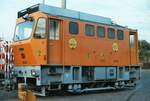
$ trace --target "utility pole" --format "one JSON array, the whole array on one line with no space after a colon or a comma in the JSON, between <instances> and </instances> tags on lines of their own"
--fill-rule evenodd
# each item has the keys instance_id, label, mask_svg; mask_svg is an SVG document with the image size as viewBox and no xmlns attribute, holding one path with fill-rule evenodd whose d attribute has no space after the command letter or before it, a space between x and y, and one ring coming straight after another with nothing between
<instances>
[{"instance_id":1,"label":"utility pole","mask_svg":"<svg viewBox=\"0 0 150 101\"><path fill-rule=\"evenodd\" d=\"M42 0L42 3L45 4L45 0Z\"/></svg>"},{"instance_id":2,"label":"utility pole","mask_svg":"<svg viewBox=\"0 0 150 101\"><path fill-rule=\"evenodd\" d=\"M66 9L66 0L61 0L61 7L64 9Z\"/></svg>"},{"instance_id":3,"label":"utility pole","mask_svg":"<svg viewBox=\"0 0 150 101\"><path fill-rule=\"evenodd\" d=\"M61 7L64 9L66 9L66 0L61 0ZM45 0L42 0L42 3L45 4Z\"/></svg>"}]
</instances>

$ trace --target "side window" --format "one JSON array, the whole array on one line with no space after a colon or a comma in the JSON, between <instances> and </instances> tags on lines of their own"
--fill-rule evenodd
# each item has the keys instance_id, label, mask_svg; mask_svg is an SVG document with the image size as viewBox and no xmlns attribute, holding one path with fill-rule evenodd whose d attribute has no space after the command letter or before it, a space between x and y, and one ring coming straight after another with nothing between
<instances>
[{"instance_id":1,"label":"side window","mask_svg":"<svg viewBox=\"0 0 150 101\"><path fill-rule=\"evenodd\" d=\"M69 22L69 33L77 35L75 34L78 34L79 31L78 24L77 22Z\"/></svg>"},{"instance_id":2,"label":"side window","mask_svg":"<svg viewBox=\"0 0 150 101\"><path fill-rule=\"evenodd\" d=\"M103 27L98 26L97 29L97 36L100 37L105 37L105 28Z\"/></svg>"},{"instance_id":3,"label":"side window","mask_svg":"<svg viewBox=\"0 0 150 101\"><path fill-rule=\"evenodd\" d=\"M35 35L36 38L44 38L46 33L46 19L44 18L39 18L37 23Z\"/></svg>"},{"instance_id":4,"label":"side window","mask_svg":"<svg viewBox=\"0 0 150 101\"><path fill-rule=\"evenodd\" d=\"M94 36L94 26L92 25L86 24L85 27L85 34L88 36Z\"/></svg>"},{"instance_id":5,"label":"side window","mask_svg":"<svg viewBox=\"0 0 150 101\"><path fill-rule=\"evenodd\" d=\"M118 30L117 32L117 36L118 40L123 40L124 38L124 32L122 30Z\"/></svg>"},{"instance_id":6,"label":"side window","mask_svg":"<svg viewBox=\"0 0 150 101\"><path fill-rule=\"evenodd\" d=\"M49 39L54 40L59 40L60 34L60 30L59 21L58 20L54 20L50 19L49 22Z\"/></svg>"},{"instance_id":7,"label":"side window","mask_svg":"<svg viewBox=\"0 0 150 101\"><path fill-rule=\"evenodd\" d=\"M115 39L115 30L112 28L108 28L108 38L111 39Z\"/></svg>"}]
</instances>

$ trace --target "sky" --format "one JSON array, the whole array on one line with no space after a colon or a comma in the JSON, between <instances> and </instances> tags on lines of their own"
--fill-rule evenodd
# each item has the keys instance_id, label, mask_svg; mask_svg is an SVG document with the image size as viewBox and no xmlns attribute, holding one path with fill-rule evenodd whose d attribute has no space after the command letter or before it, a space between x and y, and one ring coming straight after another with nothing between
<instances>
[{"instance_id":1,"label":"sky","mask_svg":"<svg viewBox=\"0 0 150 101\"><path fill-rule=\"evenodd\" d=\"M130 28L135 29L137 29L139 34L139 39L142 40L148 40L146 41L150 42L150 0L67 0L67 9L70 9L87 13L93 14L111 18L114 22L120 25L127 26ZM1 0L0 7L0 14L1 12L0 19L0 37L2 37L6 40L12 40L14 32L16 21L17 16L17 12L23 9L38 3L40 3L43 1L41 0ZM46 4L49 5L60 7L61 5L61 0L45 0Z\"/></svg>"}]
</instances>

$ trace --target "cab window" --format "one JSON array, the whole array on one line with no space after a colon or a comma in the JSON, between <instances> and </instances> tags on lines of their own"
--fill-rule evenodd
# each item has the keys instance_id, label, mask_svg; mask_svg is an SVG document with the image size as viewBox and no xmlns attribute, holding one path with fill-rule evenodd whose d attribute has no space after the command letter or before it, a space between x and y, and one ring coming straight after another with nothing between
<instances>
[{"instance_id":1,"label":"cab window","mask_svg":"<svg viewBox=\"0 0 150 101\"><path fill-rule=\"evenodd\" d=\"M27 21L17 24L16 27L15 32L14 41L26 40L26 39L30 38L31 35L33 31L34 23L36 21L32 20L31 21Z\"/></svg>"},{"instance_id":2,"label":"cab window","mask_svg":"<svg viewBox=\"0 0 150 101\"><path fill-rule=\"evenodd\" d=\"M102 38L105 37L105 28L100 26L98 26L97 29L97 36Z\"/></svg>"},{"instance_id":3,"label":"cab window","mask_svg":"<svg viewBox=\"0 0 150 101\"><path fill-rule=\"evenodd\" d=\"M112 28L108 28L108 38L111 39L115 39L115 30Z\"/></svg>"},{"instance_id":4,"label":"cab window","mask_svg":"<svg viewBox=\"0 0 150 101\"><path fill-rule=\"evenodd\" d=\"M35 35L36 38L44 38L46 33L46 19L44 18L39 18L37 23Z\"/></svg>"},{"instance_id":5,"label":"cab window","mask_svg":"<svg viewBox=\"0 0 150 101\"><path fill-rule=\"evenodd\" d=\"M122 30L118 30L117 32L117 36L118 40L123 40L124 38L124 32Z\"/></svg>"},{"instance_id":6,"label":"cab window","mask_svg":"<svg viewBox=\"0 0 150 101\"><path fill-rule=\"evenodd\" d=\"M94 26L92 25L86 24L85 27L85 32L86 36L94 36Z\"/></svg>"},{"instance_id":7,"label":"cab window","mask_svg":"<svg viewBox=\"0 0 150 101\"><path fill-rule=\"evenodd\" d=\"M50 19L49 22L49 39L54 40L59 40L60 34L60 28L59 21L57 20Z\"/></svg>"},{"instance_id":8,"label":"cab window","mask_svg":"<svg viewBox=\"0 0 150 101\"><path fill-rule=\"evenodd\" d=\"M70 34L74 34L74 35L78 34L79 31L78 24L77 22L69 22L69 32Z\"/></svg>"}]
</instances>

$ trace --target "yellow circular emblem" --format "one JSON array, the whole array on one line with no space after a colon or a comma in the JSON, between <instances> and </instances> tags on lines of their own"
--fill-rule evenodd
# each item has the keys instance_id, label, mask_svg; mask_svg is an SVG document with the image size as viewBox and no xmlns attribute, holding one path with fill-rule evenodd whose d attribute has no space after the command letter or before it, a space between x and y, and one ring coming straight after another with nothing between
<instances>
[{"instance_id":1,"label":"yellow circular emblem","mask_svg":"<svg viewBox=\"0 0 150 101\"><path fill-rule=\"evenodd\" d=\"M113 43L113 51L118 51L119 49L118 45L115 41L115 43Z\"/></svg>"},{"instance_id":2,"label":"yellow circular emblem","mask_svg":"<svg viewBox=\"0 0 150 101\"><path fill-rule=\"evenodd\" d=\"M69 41L69 46L71 49L75 49L77 46L77 42L75 38L71 38Z\"/></svg>"}]
</instances>

